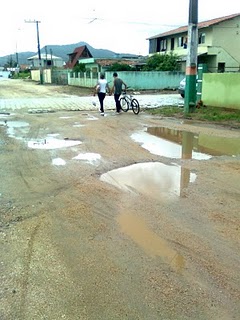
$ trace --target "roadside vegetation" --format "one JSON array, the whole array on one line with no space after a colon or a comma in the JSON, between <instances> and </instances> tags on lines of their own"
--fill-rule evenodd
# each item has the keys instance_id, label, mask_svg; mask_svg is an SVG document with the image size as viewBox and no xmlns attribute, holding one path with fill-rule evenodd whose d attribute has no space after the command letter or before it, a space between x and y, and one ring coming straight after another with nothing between
<instances>
[{"instance_id":1,"label":"roadside vegetation","mask_svg":"<svg viewBox=\"0 0 240 320\"><path fill-rule=\"evenodd\" d=\"M236 110L216 107L206 106L208 107L202 107L198 109L195 109L195 112L189 113L184 113L184 108L180 108L172 106L172 107L167 106L159 108L152 109L148 109L144 111L154 115L158 115L164 117L172 117L185 119L189 119L208 122L224 124L228 124L235 127L240 128L240 110Z\"/></svg>"},{"instance_id":2,"label":"roadside vegetation","mask_svg":"<svg viewBox=\"0 0 240 320\"><path fill-rule=\"evenodd\" d=\"M31 77L31 74L29 70L24 70L26 71L14 72L13 71L11 78L14 79L27 79Z\"/></svg>"},{"instance_id":3,"label":"roadside vegetation","mask_svg":"<svg viewBox=\"0 0 240 320\"><path fill-rule=\"evenodd\" d=\"M177 71L179 70L178 57L177 55L171 53L169 54L155 54L147 58L145 66L143 67L143 71Z\"/></svg>"}]
</instances>

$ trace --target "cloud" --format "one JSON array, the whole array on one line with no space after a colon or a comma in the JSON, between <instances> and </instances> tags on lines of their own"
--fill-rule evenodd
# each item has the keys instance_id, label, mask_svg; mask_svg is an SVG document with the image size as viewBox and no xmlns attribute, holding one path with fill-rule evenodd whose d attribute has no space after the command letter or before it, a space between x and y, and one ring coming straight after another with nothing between
<instances>
[{"instance_id":1,"label":"cloud","mask_svg":"<svg viewBox=\"0 0 240 320\"><path fill-rule=\"evenodd\" d=\"M40 5L32 3L32 0L15 0L4 3L4 13L1 14L0 25L1 30L6 30L6 32L1 31L0 38L1 45L0 52L0 56L6 55L16 52L16 47L18 52L29 51L37 52L37 44L36 25L24 23L24 20L33 19L41 21L39 25L40 42L41 48L47 45L62 44L70 44L84 41L96 48L108 49L117 52L144 54L148 54L148 42L146 38L188 23L189 0L169 0L165 2L157 0L149 0L143 4L138 1L123 0L120 2L115 2L107 0L101 3L95 0L89 0L85 2L74 0L62 3L56 0L42 0ZM199 14L199 21L206 20L230 14L240 12L240 6L238 2L234 0L228 0L228 5L217 0L198 0Z\"/></svg>"}]
</instances>

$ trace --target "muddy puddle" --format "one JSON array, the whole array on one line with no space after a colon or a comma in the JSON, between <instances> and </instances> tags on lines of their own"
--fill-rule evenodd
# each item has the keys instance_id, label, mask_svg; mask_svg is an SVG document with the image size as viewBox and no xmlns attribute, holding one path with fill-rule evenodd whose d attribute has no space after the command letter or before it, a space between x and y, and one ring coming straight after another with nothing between
<instances>
[{"instance_id":1,"label":"muddy puddle","mask_svg":"<svg viewBox=\"0 0 240 320\"><path fill-rule=\"evenodd\" d=\"M78 160L86 162L92 165L96 165L99 160L101 160L101 155L96 153L81 153L71 159L74 160ZM67 163L64 159L60 158L56 158L52 159L52 165L57 166L65 166Z\"/></svg>"},{"instance_id":2,"label":"muddy puddle","mask_svg":"<svg viewBox=\"0 0 240 320\"><path fill-rule=\"evenodd\" d=\"M207 160L214 156L220 156L224 155L233 156L240 154L240 138L229 138L205 135L206 134L195 134L191 132L177 130L161 127L150 127L144 132L140 132L132 134L131 138L135 141L141 144L141 146L150 152L150 153L170 158L181 159L188 159Z\"/></svg>"},{"instance_id":3,"label":"muddy puddle","mask_svg":"<svg viewBox=\"0 0 240 320\"><path fill-rule=\"evenodd\" d=\"M79 155L73 158L73 159L77 160L81 160L86 161L92 164L94 164L101 159L101 155L97 153L80 153Z\"/></svg>"},{"instance_id":4,"label":"muddy puddle","mask_svg":"<svg viewBox=\"0 0 240 320\"><path fill-rule=\"evenodd\" d=\"M48 138L29 141L28 142L28 147L34 149L40 149L49 150L63 148L75 146L81 144L82 144L82 142L77 140L71 140L57 139L53 137L48 137Z\"/></svg>"},{"instance_id":5,"label":"muddy puddle","mask_svg":"<svg viewBox=\"0 0 240 320\"><path fill-rule=\"evenodd\" d=\"M184 197L186 188L188 187L189 183L193 183L196 179L196 174L187 169L177 165L167 165L157 162L152 162L148 163L143 163L135 164L125 167L113 170L101 175L100 180L110 184L124 191L140 195L141 194L160 201L166 201L175 200L179 197Z\"/></svg>"},{"instance_id":6,"label":"muddy puddle","mask_svg":"<svg viewBox=\"0 0 240 320\"><path fill-rule=\"evenodd\" d=\"M66 165L66 161L64 159L60 158L55 158L53 159L52 160L52 165L59 166L65 166Z\"/></svg>"},{"instance_id":7,"label":"muddy puddle","mask_svg":"<svg viewBox=\"0 0 240 320\"><path fill-rule=\"evenodd\" d=\"M133 241L148 255L154 258L160 257L163 261L165 263L169 264L175 271L180 272L184 269L185 265L185 261L184 257L179 254L170 246L166 240L158 236L147 224L143 219L130 213L125 213L117 216L117 221L120 226L122 232L128 236Z\"/></svg>"},{"instance_id":8,"label":"muddy puddle","mask_svg":"<svg viewBox=\"0 0 240 320\"><path fill-rule=\"evenodd\" d=\"M6 128L7 135L12 138L21 139L22 139L22 136L28 133L29 129L29 123L28 123L24 121L3 120L0 121L0 126L2 126Z\"/></svg>"}]
</instances>

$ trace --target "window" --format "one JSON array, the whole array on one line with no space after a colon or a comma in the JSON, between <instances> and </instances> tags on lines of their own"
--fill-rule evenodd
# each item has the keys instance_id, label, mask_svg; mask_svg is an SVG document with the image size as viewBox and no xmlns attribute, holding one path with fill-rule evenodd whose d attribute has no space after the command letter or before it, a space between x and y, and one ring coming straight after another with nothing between
<instances>
[{"instance_id":1,"label":"window","mask_svg":"<svg viewBox=\"0 0 240 320\"><path fill-rule=\"evenodd\" d=\"M185 36L183 45L184 49L188 49L187 48L188 37L186 37Z\"/></svg>"},{"instance_id":2,"label":"window","mask_svg":"<svg viewBox=\"0 0 240 320\"><path fill-rule=\"evenodd\" d=\"M184 42L184 38L183 37L179 37L178 40L178 47L182 47Z\"/></svg>"},{"instance_id":3,"label":"window","mask_svg":"<svg viewBox=\"0 0 240 320\"><path fill-rule=\"evenodd\" d=\"M205 42L205 33L200 33L199 36L199 42L197 43L201 44L204 44Z\"/></svg>"},{"instance_id":4,"label":"window","mask_svg":"<svg viewBox=\"0 0 240 320\"><path fill-rule=\"evenodd\" d=\"M175 40L174 38L171 38L171 50L174 50L174 46Z\"/></svg>"},{"instance_id":5,"label":"window","mask_svg":"<svg viewBox=\"0 0 240 320\"><path fill-rule=\"evenodd\" d=\"M225 63L223 62L219 62L218 65L218 73L224 73L225 71Z\"/></svg>"},{"instance_id":6,"label":"window","mask_svg":"<svg viewBox=\"0 0 240 320\"><path fill-rule=\"evenodd\" d=\"M164 39L160 41L160 51L166 51L167 47L167 43L166 39Z\"/></svg>"}]
</instances>

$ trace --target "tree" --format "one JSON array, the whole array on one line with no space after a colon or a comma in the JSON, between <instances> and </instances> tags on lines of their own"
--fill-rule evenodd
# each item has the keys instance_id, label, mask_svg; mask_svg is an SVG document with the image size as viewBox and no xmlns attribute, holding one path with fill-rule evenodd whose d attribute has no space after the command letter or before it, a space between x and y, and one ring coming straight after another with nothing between
<instances>
[{"instance_id":1,"label":"tree","mask_svg":"<svg viewBox=\"0 0 240 320\"><path fill-rule=\"evenodd\" d=\"M73 71L74 72L78 73L81 72L86 72L86 65L83 63L76 62L78 63L74 66Z\"/></svg>"},{"instance_id":2,"label":"tree","mask_svg":"<svg viewBox=\"0 0 240 320\"><path fill-rule=\"evenodd\" d=\"M13 60L12 56L9 56L9 57L6 64L4 66L5 69L9 68L13 68L17 67L17 62Z\"/></svg>"},{"instance_id":3,"label":"tree","mask_svg":"<svg viewBox=\"0 0 240 320\"><path fill-rule=\"evenodd\" d=\"M131 71L133 70L132 67L126 64L120 63L115 63L107 69L109 70L107 71Z\"/></svg>"},{"instance_id":4,"label":"tree","mask_svg":"<svg viewBox=\"0 0 240 320\"><path fill-rule=\"evenodd\" d=\"M177 60L178 59L177 55L176 55L172 53L168 54L155 54L151 56L147 59L146 65L144 66L143 71L177 71L179 68Z\"/></svg>"}]
</instances>

